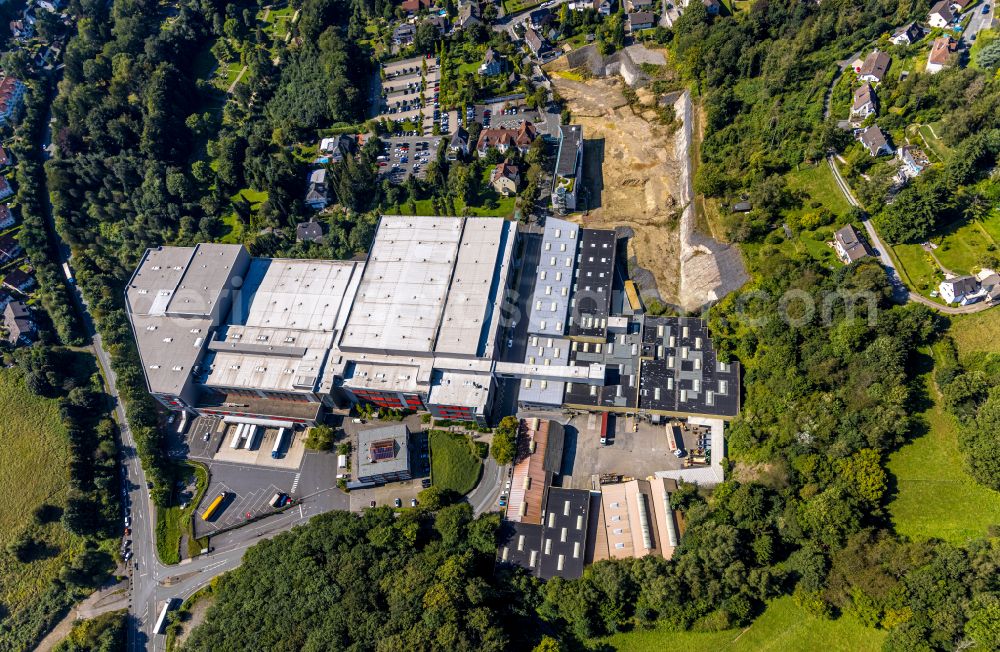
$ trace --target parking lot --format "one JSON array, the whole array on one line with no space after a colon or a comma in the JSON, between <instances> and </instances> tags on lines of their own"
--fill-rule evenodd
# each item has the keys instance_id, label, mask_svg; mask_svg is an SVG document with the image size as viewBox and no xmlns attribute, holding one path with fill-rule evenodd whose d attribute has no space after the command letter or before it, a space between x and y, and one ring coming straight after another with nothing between
<instances>
[{"instance_id":1,"label":"parking lot","mask_svg":"<svg viewBox=\"0 0 1000 652\"><path fill-rule=\"evenodd\" d=\"M645 478L659 471L681 469L685 462L671 452L666 424L654 425L640 419L633 433L633 419L620 416L612 417L614 421L613 435L605 446L600 443L600 415L592 413L574 416L567 424L563 466L564 475L563 486L584 489L596 488L597 478L602 474L618 474L630 477ZM685 450L693 450L694 438L689 442L685 438Z\"/></svg>"},{"instance_id":2,"label":"parking lot","mask_svg":"<svg viewBox=\"0 0 1000 652\"><path fill-rule=\"evenodd\" d=\"M383 139L384 147L382 154L379 158L379 176L388 178L394 183L403 183L411 174L421 179L425 177L427 164L435 158L442 138L438 136L429 137L395 137Z\"/></svg>"},{"instance_id":3,"label":"parking lot","mask_svg":"<svg viewBox=\"0 0 1000 652\"><path fill-rule=\"evenodd\" d=\"M403 123L408 121L419 124L418 134L411 132L404 135L419 136L432 133L435 123L440 123L441 133L448 133L449 122L439 114L438 98L441 75L437 60L433 57L416 57L388 64L384 68L380 96L382 104L379 117L390 121L397 125L396 133L403 134Z\"/></svg>"},{"instance_id":4,"label":"parking lot","mask_svg":"<svg viewBox=\"0 0 1000 652\"><path fill-rule=\"evenodd\" d=\"M275 493L283 493L297 499L336 487L337 459L336 454L308 451L304 449L305 430L296 430L283 444L276 459L271 457L276 431L266 430L254 450L232 449L227 435L232 435L232 426L215 417L199 417L192 423L188 436L188 456L209 466L210 483L194 519L196 536L208 535L272 511L269 502ZM228 496L208 521L200 517L214 498L224 492ZM328 498L337 509L348 509L349 497L335 489Z\"/></svg>"}]
</instances>

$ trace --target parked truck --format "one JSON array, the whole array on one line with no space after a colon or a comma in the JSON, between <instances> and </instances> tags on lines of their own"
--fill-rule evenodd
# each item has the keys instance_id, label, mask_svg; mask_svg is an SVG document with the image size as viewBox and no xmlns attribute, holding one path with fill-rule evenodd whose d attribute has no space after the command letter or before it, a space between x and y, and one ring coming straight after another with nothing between
<instances>
[{"instance_id":1,"label":"parked truck","mask_svg":"<svg viewBox=\"0 0 1000 652\"><path fill-rule=\"evenodd\" d=\"M218 495L203 513L201 518L205 521L208 521L218 509L227 496L227 492L223 492Z\"/></svg>"},{"instance_id":2,"label":"parked truck","mask_svg":"<svg viewBox=\"0 0 1000 652\"><path fill-rule=\"evenodd\" d=\"M277 435L271 454L272 459L277 459L284 441L285 435L288 429L284 428L280 428Z\"/></svg>"}]
</instances>

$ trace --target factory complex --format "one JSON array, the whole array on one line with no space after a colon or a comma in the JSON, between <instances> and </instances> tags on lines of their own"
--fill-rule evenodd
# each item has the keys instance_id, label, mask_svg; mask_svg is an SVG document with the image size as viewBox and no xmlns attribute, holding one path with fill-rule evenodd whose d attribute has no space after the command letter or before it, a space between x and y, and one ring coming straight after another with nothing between
<instances>
[{"instance_id":1,"label":"factory complex","mask_svg":"<svg viewBox=\"0 0 1000 652\"><path fill-rule=\"evenodd\" d=\"M253 258L242 245L210 244L150 249L144 253L126 289L127 307L150 393L167 408L221 416L228 421L275 427L316 424L329 411L346 410L359 401L402 410L428 411L437 417L488 424L514 409L604 411L655 418L696 416L729 419L739 413L739 367L717 360L702 319L646 316L618 249L624 244L614 231L582 228L568 221L548 218L543 233L520 232L517 223L498 218L383 216L366 259L343 261Z\"/></svg>"}]
</instances>

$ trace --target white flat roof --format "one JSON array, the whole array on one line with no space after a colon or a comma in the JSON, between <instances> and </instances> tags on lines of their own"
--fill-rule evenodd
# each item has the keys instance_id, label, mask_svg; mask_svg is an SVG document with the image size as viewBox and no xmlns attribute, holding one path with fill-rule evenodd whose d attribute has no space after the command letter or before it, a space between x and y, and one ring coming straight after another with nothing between
<instances>
[{"instance_id":1,"label":"white flat roof","mask_svg":"<svg viewBox=\"0 0 1000 652\"><path fill-rule=\"evenodd\" d=\"M306 331L332 331L337 328L341 310L346 315L349 305L345 300L355 291L360 278L362 264L354 261L255 259L251 262L239 301L233 307L230 323L273 328L296 329Z\"/></svg>"},{"instance_id":2,"label":"white flat roof","mask_svg":"<svg viewBox=\"0 0 1000 652\"><path fill-rule=\"evenodd\" d=\"M356 389L368 389L382 391L413 393L425 389L418 386L419 367L413 366L393 366L380 364L362 363L355 363L351 377L344 380L345 386Z\"/></svg>"},{"instance_id":3,"label":"white flat roof","mask_svg":"<svg viewBox=\"0 0 1000 652\"><path fill-rule=\"evenodd\" d=\"M460 242L463 224L461 218L443 217L403 217L385 216L381 220L340 345L341 349L366 349L423 353L432 352Z\"/></svg>"},{"instance_id":4,"label":"white flat roof","mask_svg":"<svg viewBox=\"0 0 1000 652\"><path fill-rule=\"evenodd\" d=\"M492 378L488 375L467 374L448 372L442 372L436 375L428 396L428 403L435 405L462 406L473 408L479 413L484 412L489 398L489 394Z\"/></svg>"},{"instance_id":5,"label":"white flat roof","mask_svg":"<svg viewBox=\"0 0 1000 652\"><path fill-rule=\"evenodd\" d=\"M439 353L492 357L496 332L504 296L505 281L507 277L514 243L513 224L498 218L467 218L459 247L455 270L448 295L435 349Z\"/></svg>"},{"instance_id":6,"label":"white flat roof","mask_svg":"<svg viewBox=\"0 0 1000 652\"><path fill-rule=\"evenodd\" d=\"M427 355L438 353L468 356L492 357L506 277L509 273L516 227L502 218L423 217L385 216L381 220L339 345L342 350Z\"/></svg>"}]
</instances>

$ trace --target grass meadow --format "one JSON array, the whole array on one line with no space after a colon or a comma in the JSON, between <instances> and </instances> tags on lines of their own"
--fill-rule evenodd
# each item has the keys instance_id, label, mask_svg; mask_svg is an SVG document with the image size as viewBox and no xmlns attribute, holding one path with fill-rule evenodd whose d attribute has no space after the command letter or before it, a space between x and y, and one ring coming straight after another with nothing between
<instances>
[{"instance_id":1,"label":"grass meadow","mask_svg":"<svg viewBox=\"0 0 1000 652\"><path fill-rule=\"evenodd\" d=\"M472 440L466 435L436 430L429 433L433 484L445 490L452 490L460 494L465 494L472 490L478 481L482 470L482 461L474 449Z\"/></svg>"}]
</instances>

